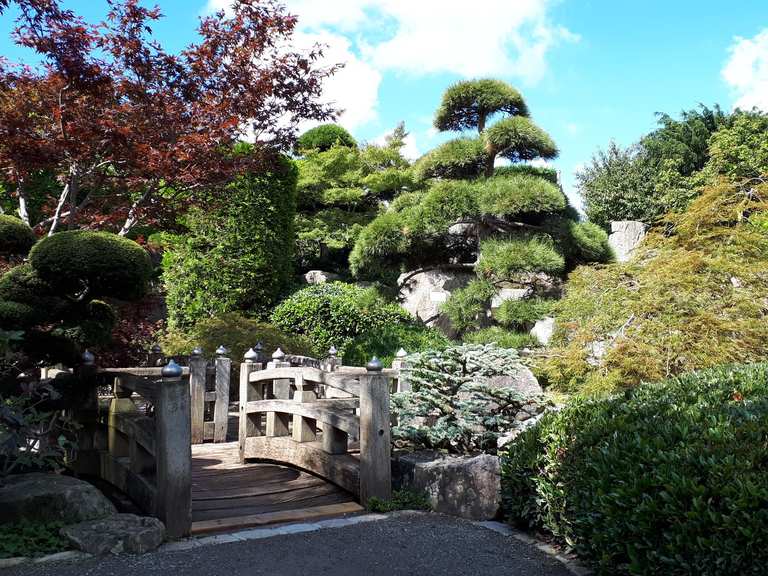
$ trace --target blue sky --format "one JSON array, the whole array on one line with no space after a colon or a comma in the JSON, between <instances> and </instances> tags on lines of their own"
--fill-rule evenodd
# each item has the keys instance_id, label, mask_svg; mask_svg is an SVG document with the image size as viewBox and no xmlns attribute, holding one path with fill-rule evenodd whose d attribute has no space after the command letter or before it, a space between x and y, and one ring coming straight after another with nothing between
<instances>
[{"instance_id":1,"label":"blue sky","mask_svg":"<svg viewBox=\"0 0 768 576\"><path fill-rule=\"evenodd\" d=\"M286 0L289 10L301 17L297 40L303 47L317 41L328 44L327 63L343 61L348 65L327 87L327 98L346 110L339 120L360 140L376 141L403 119L412 136L407 149L411 156L421 154L453 135L436 134L430 122L443 90L458 79L495 76L513 84L524 94L534 119L553 136L562 153L553 164L561 173L566 192L579 204L573 188L573 172L613 138L625 146L653 128L657 110L674 114L699 103L768 108L768 0L647 0L643 2L593 0ZM204 12L227 5L229 0L156 0L167 17L155 30L166 47L175 51L194 39L197 19ZM69 0L66 4L92 19L103 15L103 2L95 0ZM17 53L4 33L0 53L12 57ZM6 31L11 26L7 15L0 20Z\"/></svg>"}]
</instances>

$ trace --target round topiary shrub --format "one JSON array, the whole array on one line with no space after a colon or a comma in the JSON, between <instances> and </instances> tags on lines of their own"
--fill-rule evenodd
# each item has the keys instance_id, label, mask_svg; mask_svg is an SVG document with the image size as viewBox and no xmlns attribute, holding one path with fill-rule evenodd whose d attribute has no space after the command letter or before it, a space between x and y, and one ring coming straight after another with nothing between
<instances>
[{"instance_id":1,"label":"round topiary shrub","mask_svg":"<svg viewBox=\"0 0 768 576\"><path fill-rule=\"evenodd\" d=\"M768 364L721 367L685 375L657 384L639 386L622 395L598 400L578 400L559 412L546 414L537 426L523 433L503 457L502 482L505 512L510 520L548 531L596 564L600 574L646 574L719 576L724 574L763 575L768 557L768 467L765 446L768 435Z\"/></svg>"},{"instance_id":2,"label":"round topiary shrub","mask_svg":"<svg viewBox=\"0 0 768 576\"><path fill-rule=\"evenodd\" d=\"M4 329L16 330L27 328L34 325L40 321L41 315L38 310L29 305L17 302L0 300L0 325Z\"/></svg>"},{"instance_id":3,"label":"round topiary shrub","mask_svg":"<svg viewBox=\"0 0 768 576\"><path fill-rule=\"evenodd\" d=\"M61 292L71 294L88 290L89 297L107 296L128 300L138 299L145 293L152 274L152 264L147 252L135 242L110 233L85 231L67 231L55 234L38 242L30 253L30 263L40 278Z\"/></svg>"},{"instance_id":4,"label":"round topiary shrub","mask_svg":"<svg viewBox=\"0 0 768 576\"><path fill-rule=\"evenodd\" d=\"M310 150L327 151L335 145L350 147L356 147L357 143L350 133L341 126L334 124L323 124L304 132L297 140L296 148L299 153Z\"/></svg>"},{"instance_id":5,"label":"round topiary shrub","mask_svg":"<svg viewBox=\"0 0 768 576\"><path fill-rule=\"evenodd\" d=\"M363 334L374 333L383 328L399 325L405 326L415 324L405 310L396 304L387 302L373 289L367 289L339 282L334 282L309 286L296 292L276 307L271 317L272 324L287 332L304 336L310 340L314 348L320 353L327 351L331 346L335 346L342 357L353 339Z\"/></svg>"},{"instance_id":6,"label":"round topiary shrub","mask_svg":"<svg viewBox=\"0 0 768 576\"><path fill-rule=\"evenodd\" d=\"M0 214L0 255L18 255L25 256L38 240L31 227L19 219L8 215Z\"/></svg>"}]
</instances>

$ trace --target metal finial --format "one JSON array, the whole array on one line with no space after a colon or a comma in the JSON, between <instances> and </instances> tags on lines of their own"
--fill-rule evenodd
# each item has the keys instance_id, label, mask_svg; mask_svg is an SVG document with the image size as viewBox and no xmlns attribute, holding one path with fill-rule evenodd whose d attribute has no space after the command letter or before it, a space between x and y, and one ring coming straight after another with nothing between
<instances>
[{"instance_id":1,"label":"metal finial","mask_svg":"<svg viewBox=\"0 0 768 576\"><path fill-rule=\"evenodd\" d=\"M407 353L404 348L400 348L400 350L396 353L396 357L399 358L403 358L407 356Z\"/></svg>"},{"instance_id":2,"label":"metal finial","mask_svg":"<svg viewBox=\"0 0 768 576\"><path fill-rule=\"evenodd\" d=\"M193 357L199 357L203 355L203 351L200 347L196 347L192 350L191 355Z\"/></svg>"},{"instance_id":3,"label":"metal finial","mask_svg":"<svg viewBox=\"0 0 768 576\"><path fill-rule=\"evenodd\" d=\"M150 352L154 354L162 354L162 349L159 344L156 343L151 347Z\"/></svg>"},{"instance_id":4,"label":"metal finial","mask_svg":"<svg viewBox=\"0 0 768 576\"><path fill-rule=\"evenodd\" d=\"M335 346L331 345L331 346L328 351L329 356L333 357L337 355L338 351Z\"/></svg>"},{"instance_id":5,"label":"metal finial","mask_svg":"<svg viewBox=\"0 0 768 576\"><path fill-rule=\"evenodd\" d=\"M263 351L263 344L260 340L256 345L254 349L255 349L255 351L259 353Z\"/></svg>"},{"instance_id":6,"label":"metal finial","mask_svg":"<svg viewBox=\"0 0 768 576\"><path fill-rule=\"evenodd\" d=\"M252 348L251 348L245 353L244 358L244 360L249 363L252 363L257 361L259 357L259 354Z\"/></svg>"},{"instance_id":7,"label":"metal finial","mask_svg":"<svg viewBox=\"0 0 768 576\"><path fill-rule=\"evenodd\" d=\"M381 362L375 355L367 365L366 367L368 371L381 371L383 367Z\"/></svg>"},{"instance_id":8,"label":"metal finial","mask_svg":"<svg viewBox=\"0 0 768 576\"><path fill-rule=\"evenodd\" d=\"M161 373L162 377L167 378L179 378L182 374L182 368L172 359L170 359L167 365L163 367Z\"/></svg>"},{"instance_id":9,"label":"metal finial","mask_svg":"<svg viewBox=\"0 0 768 576\"><path fill-rule=\"evenodd\" d=\"M275 360L280 360L284 358L285 354L279 346L276 351L272 354L272 359Z\"/></svg>"},{"instance_id":10,"label":"metal finial","mask_svg":"<svg viewBox=\"0 0 768 576\"><path fill-rule=\"evenodd\" d=\"M230 351L223 345L221 345L216 349L215 354L219 356L223 356L227 355Z\"/></svg>"},{"instance_id":11,"label":"metal finial","mask_svg":"<svg viewBox=\"0 0 768 576\"><path fill-rule=\"evenodd\" d=\"M93 365L95 361L95 355L87 349L83 352L82 357L83 363L88 366Z\"/></svg>"}]
</instances>

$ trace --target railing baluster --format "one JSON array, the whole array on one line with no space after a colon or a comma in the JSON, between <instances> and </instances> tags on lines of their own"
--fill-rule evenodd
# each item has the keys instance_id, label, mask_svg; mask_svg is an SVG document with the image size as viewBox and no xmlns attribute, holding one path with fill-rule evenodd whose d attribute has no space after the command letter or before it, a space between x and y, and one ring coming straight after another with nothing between
<instances>
[{"instance_id":1,"label":"railing baluster","mask_svg":"<svg viewBox=\"0 0 768 576\"><path fill-rule=\"evenodd\" d=\"M225 356L228 352L225 348L221 347L217 350L217 356L215 360L215 394L216 398L214 406L214 442L226 442L228 423L229 401L229 394L231 367L231 360Z\"/></svg>"}]
</instances>

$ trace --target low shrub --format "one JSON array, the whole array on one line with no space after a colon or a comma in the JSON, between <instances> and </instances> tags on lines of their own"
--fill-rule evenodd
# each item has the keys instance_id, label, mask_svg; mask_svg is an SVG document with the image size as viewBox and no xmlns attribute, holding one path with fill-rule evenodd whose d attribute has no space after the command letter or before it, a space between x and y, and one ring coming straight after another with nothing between
<instances>
[{"instance_id":1,"label":"low shrub","mask_svg":"<svg viewBox=\"0 0 768 576\"><path fill-rule=\"evenodd\" d=\"M271 317L271 323L285 332L306 337L311 343L314 349L323 352L334 346L343 357L349 346L356 337L369 333L373 334L387 327L415 325L415 323L406 311L398 305L384 300L374 288L368 289L340 282L334 282L309 286L294 293L275 308Z\"/></svg>"},{"instance_id":2,"label":"low shrub","mask_svg":"<svg viewBox=\"0 0 768 576\"><path fill-rule=\"evenodd\" d=\"M463 342L469 344L494 344L502 348L515 349L530 348L539 346L538 340L527 332L521 332L508 330L499 326L492 326L465 334L463 338Z\"/></svg>"},{"instance_id":3,"label":"low shrub","mask_svg":"<svg viewBox=\"0 0 768 576\"><path fill-rule=\"evenodd\" d=\"M621 395L603 399L578 399L563 410L545 415L537 426L523 433L503 456L502 477L504 508L509 520L545 530L595 564L600 574L720 576L726 574L763 575L768 556L768 461L764 445L768 436L768 364L720 367L684 375L655 385L643 384Z\"/></svg>"},{"instance_id":4,"label":"low shrub","mask_svg":"<svg viewBox=\"0 0 768 576\"><path fill-rule=\"evenodd\" d=\"M62 522L51 522L43 523L24 520L16 523L0 525L0 558L29 557L36 557L51 554L69 549L70 546L66 538L60 535L60 531L63 526Z\"/></svg>"},{"instance_id":5,"label":"low shrub","mask_svg":"<svg viewBox=\"0 0 768 576\"><path fill-rule=\"evenodd\" d=\"M400 447L425 448L443 450L455 453L470 453L480 451L495 453L499 436L522 426L524 421L541 412L545 406L543 398L524 394L515 388L497 384L499 378L515 381L525 370L515 350L500 348L494 345L463 345L406 356L402 376L411 386L411 391L392 394L392 411L397 419L397 425L392 428L393 441Z\"/></svg>"},{"instance_id":6,"label":"low shrub","mask_svg":"<svg viewBox=\"0 0 768 576\"><path fill-rule=\"evenodd\" d=\"M203 319L189 330L169 329L160 337L160 343L165 355L187 355L196 347L201 347L206 357L212 357L219 346L224 345L229 351L229 356L235 364L241 361L246 351L262 341L264 354L270 354L279 347L287 354L311 356L318 354L323 354L326 350L315 350L309 340L304 337L286 334L276 327L252 318L248 318L236 312L228 312L215 317Z\"/></svg>"},{"instance_id":7,"label":"low shrub","mask_svg":"<svg viewBox=\"0 0 768 576\"><path fill-rule=\"evenodd\" d=\"M0 214L0 255L16 255L25 256L37 241L37 237L31 228L21 220L8 215Z\"/></svg>"},{"instance_id":8,"label":"low shrub","mask_svg":"<svg viewBox=\"0 0 768 576\"><path fill-rule=\"evenodd\" d=\"M386 513L401 510L431 510L431 505L426 494L421 493L408 490L394 490L391 499L385 500L375 497L370 498L367 503L367 507L370 512L381 513Z\"/></svg>"},{"instance_id":9,"label":"low shrub","mask_svg":"<svg viewBox=\"0 0 768 576\"><path fill-rule=\"evenodd\" d=\"M374 356L378 357L385 366L390 366L400 348L411 354L431 350L442 350L449 346L451 342L439 330L428 328L414 323L412 324L404 324L386 325L364 333L356 337L346 348L344 356L344 362L349 365L363 366Z\"/></svg>"},{"instance_id":10,"label":"low shrub","mask_svg":"<svg viewBox=\"0 0 768 576\"><path fill-rule=\"evenodd\" d=\"M537 321L549 315L552 311L556 300L539 298L528 298L530 299L510 300L504 301L494 313L494 319L504 327L520 331L529 331Z\"/></svg>"}]
</instances>

